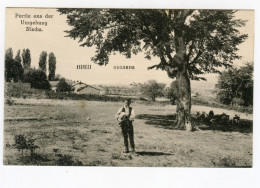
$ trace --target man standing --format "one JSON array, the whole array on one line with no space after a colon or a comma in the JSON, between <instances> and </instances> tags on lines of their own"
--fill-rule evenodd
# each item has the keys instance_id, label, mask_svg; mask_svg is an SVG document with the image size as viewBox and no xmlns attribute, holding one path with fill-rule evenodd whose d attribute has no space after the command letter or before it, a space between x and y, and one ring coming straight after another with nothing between
<instances>
[{"instance_id":1,"label":"man standing","mask_svg":"<svg viewBox=\"0 0 260 188\"><path fill-rule=\"evenodd\" d=\"M122 130L122 134L124 139L124 144L125 148L124 153L129 153L128 139L129 137L130 142L131 152L135 153L134 134L133 123L135 116L134 108L130 107L131 101L131 99L129 98L124 100L125 103L123 107L120 108L116 114L116 117Z\"/></svg>"}]
</instances>

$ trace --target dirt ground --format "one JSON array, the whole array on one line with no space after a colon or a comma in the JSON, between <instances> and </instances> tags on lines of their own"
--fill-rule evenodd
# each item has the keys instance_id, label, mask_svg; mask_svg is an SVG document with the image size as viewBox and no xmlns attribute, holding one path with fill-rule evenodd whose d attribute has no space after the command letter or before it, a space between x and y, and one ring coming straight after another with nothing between
<instances>
[{"instance_id":1,"label":"dirt ground","mask_svg":"<svg viewBox=\"0 0 260 188\"><path fill-rule=\"evenodd\" d=\"M169 105L164 106L160 105L147 105L136 102L132 104L137 116L134 122L134 126L136 150L139 156L131 154L123 154L123 140L120 128L115 118L115 113L124 104L119 102L101 102L87 101L28 99L14 99L15 105L5 105L4 140L4 165L58 165L59 156L65 155L73 157L69 160L80 161L80 165L89 166L137 166L148 167L152 166L161 167L248 167L252 166L252 157L253 153L252 148L252 127L240 128L234 128L227 125L228 129L220 129L207 127L202 125L200 131L190 132L172 129L172 116L175 111L175 106ZM23 157L14 145L14 135L22 134L29 138L35 139L35 144L41 148L36 149L37 157L33 158L29 157L29 151L25 151ZM192 106L192 113L194 114L198 111L205 111L214 110L215 114L220 114L224 112L232 117L235 114L239 114L241 118L248 122L252 122L253 116L249 114L244 114L222 109L217 109L201 106Z\"/></svg>"}]
</instances>

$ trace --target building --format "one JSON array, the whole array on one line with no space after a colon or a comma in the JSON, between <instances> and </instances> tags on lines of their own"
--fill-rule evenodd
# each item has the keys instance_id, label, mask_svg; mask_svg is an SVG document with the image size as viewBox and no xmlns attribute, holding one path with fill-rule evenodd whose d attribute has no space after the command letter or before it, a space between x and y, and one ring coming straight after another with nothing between
<instances>
[{"instance_id":1,"label":"building","mask_svg":"<svg viewBox=\"0 0 260 188\"><path fill-rule=\"evenodd\" d=\"M74 91L75 93L82 94L91 94L104 95L105 93L105 89L95 86L93 86L80 82L77 83L73 85Z\"/></svg>"},{"instance_id":2,"label":"building","mask_svg":"<svg viewBox=\"0 0 260 188\"><path fill-rule=\"evenodd\" d=\"M80 82L76 82L78 83L74 83L72 86L73 88L75 93L79 93L77 92L88 85L87 84Z\"/></svg>"}]
</instances>

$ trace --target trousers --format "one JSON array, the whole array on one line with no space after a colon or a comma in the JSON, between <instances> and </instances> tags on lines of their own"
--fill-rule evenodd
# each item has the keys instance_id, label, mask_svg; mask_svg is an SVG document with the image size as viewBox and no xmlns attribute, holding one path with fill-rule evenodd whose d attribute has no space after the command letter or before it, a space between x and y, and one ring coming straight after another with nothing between
<instances>
[{"instance_id":1,"label":"trousers","mask_svg":"<svg viewBox=\"0 0 260 188\"><path fill-rule=\"evenodd\" d=\"M125 150L128 151L129 151L129 146L128 146L129 144L128 139L129 137L130 145L131 149L134 150L135 150L134 137L134 132L133 125L132 121L123 121L121 125L122 133L124 141Z\"/></svg>"}]
</instances>

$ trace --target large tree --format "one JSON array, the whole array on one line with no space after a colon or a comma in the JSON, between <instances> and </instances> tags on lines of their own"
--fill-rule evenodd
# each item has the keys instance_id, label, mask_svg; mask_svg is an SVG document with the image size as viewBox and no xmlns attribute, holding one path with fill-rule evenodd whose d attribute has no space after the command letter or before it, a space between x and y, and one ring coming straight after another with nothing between
<instances>
[{"instance_id":1,"label":"large tree","mask_svg":"<svg viewBox=\"0 0 260 188\"><path fill-rule=\"evenodd\" d=\"M10 81L11 77L11 70L13 59L13 52L12 48L8 48L5 53L5 79L6 81Z\"/></svg>"},{"instance_id":2,"label":"large tree","mask_svg":"<svg viewBox=\"0 0 260 188\"><path fill-rule=\"evenodd\" d=\"M21 65L22 62L20 50L18 50L15 58L15 61L19 62Z\"/></svg>"},{"instance_id":3,"label":"large tree","mask_svg":"<svg viewBox=\"0 0 260 188\"><path fill-rule=\"evenodd\" d=\"M29 69L31 65L31 54L29 49L27 48L28 49L23 49L22 56L22 61L24 70Z\"/></svg>"},{"instance_id":4,"label":"large tree","mask_svg":"<svg viewBox=\"0 0 260 188\"><path fill-rule=\"evenodd\" d=\"M190 80L196 80L205 79L199 75L206 73L215 73L219 72L218 67L231 67L233 60L240 58L236 53L238 49L237 46L247 38L247 35L240 34L238 28L245 25L245 21L237 19L234 17L236 11L230 10L192 10L186 9L166 10L152 9L146 10L136 9L59 9L59 13L67 15L67 22L71 28L67 32L69 37L75 39L79 39L80 45L89 47L96 46L96 53L92 61L100 65L106 65L109 61L109 57L113 52L117 51L129 58L134 54L143 51L147 59L151 59L151 55L158 57L158 64L148 67L165 70L170 78L176 78L178 93L176 102L177 106L177 122L176 127L180 129L188 129L190 124L191 100L191 93Z\"/></svg>"},{"instance_id":5,"label":"large tree","mask_svg":"<svg viewBox=\"0 0 260 188\"><path fill-rule=\"evenodd\" d=\"M239 68L231 68L223 72L222 73L219 77L218 82L216 85L217 93L217 98L221 103L229 105L249 106L253 106L253 63L246 63L245 65Z\"/></svg>"},{"instance_id":6,"label":"large tree","mask_svg":"<svg viewBox=\"0 0 260 188\"><path fill-rule=\"evenodd\" d=\"M23 80L23 69L21 63L21 58L19 59L20 54L20 50L18 50L17 54L14 60L13 57L13 52L12 48L8 48L6 51L5 58L5 80L8 81L12 81L17 82Z\"/></svg>"},{"instance_id":7,"label":"large tree","mask_svg":"<svg viewBox=\"0 0 260 188\"><path fill-rule=\"evenodd\" d=\"M48 61L49 65L49 73L48 77L49 81L50 81L54 80L55 76L56 66L56 57L52 51L50 54L49 52L49 57Z\"/></svg>"},{"instance_id":8,"label":"large tree","mask_svg":"<svg viewBox=\"0 0 260 188\"><path fill-rule=\"evenodd\" d=\"M47 52L46 51L42 51L39 58L39 68L45 72L46 72L47 58Z\"/></svg>"}]
</instances>

